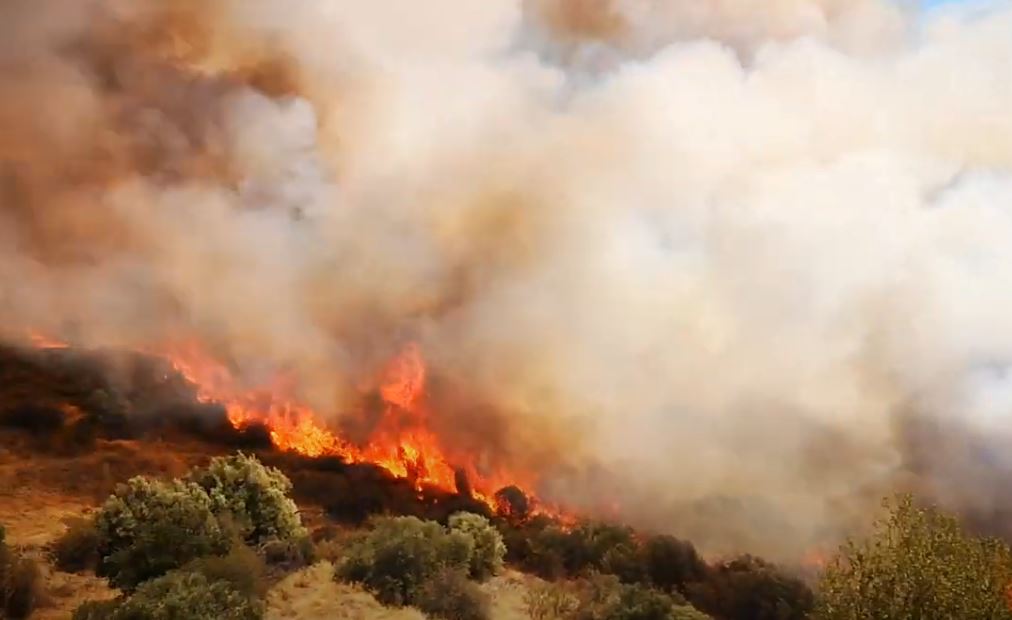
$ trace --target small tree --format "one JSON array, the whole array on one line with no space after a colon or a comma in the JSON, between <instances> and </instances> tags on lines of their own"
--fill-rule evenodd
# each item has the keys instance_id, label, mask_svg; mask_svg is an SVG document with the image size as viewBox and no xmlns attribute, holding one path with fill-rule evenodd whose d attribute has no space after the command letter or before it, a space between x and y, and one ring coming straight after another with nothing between
<instances>
[{"instance_id":1,"label":"small tree","mask_svg":"<svg viewBox=\"0 0 1012 620\"><path fill-rule=\"evenodd\" d=\"M251 544L259 544L273 539L287 541L305 537L307 533L303 525L295 502L289 497L292 487L290 480L278 469L265 466L253 456L240 453L231 456L214 458L207 467L195 469L188 475L187 480L200 486L209 496L213 513L220 515L228 515L244 539Z\"/></svg>"},{"instance_id":2,"label":"small tree","mask_svg":"<svg viewBox=\"0 0 1012 620\"><path fill-rule=\"evenodd\" d=\"M1012 618L1006 595L1012 582L1012 555L1007 545L999 541L974 537L963 531L955 519L934 509L917 507L910 496L901 496L883 506L889 511L886 519L876 522L872 534L863 541L847 541L822 577L820 602L816 616L822 620L886 620L914 618L930 619L993 620Z\"/></svg>"},{"instance_id":3,"label":"small tree","mask_svg":"<svg viewBox=\"0 0 1012 620\"><path fill-rule=\"evenodd\" d=\"M136 477L121 486L107 499L95 522L99 540L100 574L108 577L113 585L129 590L147 580L161 575L201 556L223 554L229 549L231 541L221 528L211 509L211 501L203 490L195 484L181 481L164 482L143 477Z\"/></svg>"},{"instance_id":4,"label":"small tree","mask_svg":"<svg viewBox=\"0 0 1012 620\"><path fill-rule=\"evenodd\" d=\"M450 532L458 532L471 538L474 542L474 549L470 559L469 573L472 578L479 580L483 580L501 571L506 551L502 536L496 528L483 516L465 512L461 512L450 516L448 525Z\"/></svg>"}]
</instances>

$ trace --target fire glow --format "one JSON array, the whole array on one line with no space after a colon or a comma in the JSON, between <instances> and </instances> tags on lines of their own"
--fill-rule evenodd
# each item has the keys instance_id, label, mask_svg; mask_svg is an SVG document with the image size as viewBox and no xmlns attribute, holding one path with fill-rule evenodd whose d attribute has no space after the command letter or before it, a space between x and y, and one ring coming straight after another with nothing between
<instances>
[{"instance_id":1,"label":"fire glow","mask_svg":"<svg viewBox=\"0 0 1012 620\"><path fill-rule=\"evenodd\" d=\"M367 463L381 467L395 477L409 480L420 490L427 486L450 492L466 492L495 509L495 492L507 486L517 486L528 494L536 481L533 476L501 469L493 472L480 471L473 457L465 454L452 454L430 427L431 411L426 392L427 368L419 347L413 343L407 345L384 369L377 384L382 408L380 420L364 443L357 444L347 440L329 427L319 413L295 397L295 379L281 375L268 385L254 389L244 388L226 367L206 354L199 344L172 347L167 357L177 371L195 386L199 401L225 406L229 422L238 429L260 424L267 429L276 448L310 457L335 456L349 463ZM466 480L467 490L460 488L462 478ZM555 513L542 506L536 511Z\"/></svg>"}]
</instances>

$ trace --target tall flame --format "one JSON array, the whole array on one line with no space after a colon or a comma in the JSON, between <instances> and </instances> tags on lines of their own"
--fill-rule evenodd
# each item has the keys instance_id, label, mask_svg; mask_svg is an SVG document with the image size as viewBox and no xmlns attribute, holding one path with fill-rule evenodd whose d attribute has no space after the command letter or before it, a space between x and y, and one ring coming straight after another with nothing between
<instances>
[{"instance_id":1,"label":"tall flame","mask_svg":"<svg viewBox=\"0 0 1012 620\"><path fill-rule=\"evenodd\" d=\"M344 439L327 426L322 416L294 396L294 382L281 376L271 384L258 389L243 389L226 367L207 355L197 343L172 348L168 357L176 369L194 385L201 401L218 403L226 408L229 420L237 429L260 423L267 428L273 443L278 448L312 457L337 456L350 463L370 463L381 467L396 477L410 480L419 488L430 486L449 491L458 490L459 471L467 480L471 494L493 507L495 490L511 485L529 489L534 481L534 476L504 470L491 473L479 470L473 458L461 454L453 459L430 425L430 411L426 396L427 369L419 347L413 343L407 345L383 370L378 389L382 404L381 419L366 441L360 445Z\"/></svg>"},{"instance_id":2,"label":"tall flame","mask_svg":"<svg viewBox=\"0 0 1012 620\"><path fill-rule=\"evenodd\" d=\"M508 486L522 488L532 501L533 513L551 515L566 522L569 518L560 511L540 503L528 493L539 479L532 473L503 468L492 471L479 467L473 455L450 452L433 430L430 417L431 410L426 394L427 368L419 346L411 342L384 367L377 382L381 406L379 420L365 442L355 443L342 437L326 424L324 417L297 397L297 383L294 377L280 374L266 384L251 389L237 379L227 366L216 360L198 341L186 341L163 347L143 349L138 352L163 358L194 387L198 401L224 406L231 425L238 429L260 424L267 429L274 447L311 457L336 456L349 463L367 463L381 467L395 477L410 480L419 490L427 486L451 492L465 492L459 486L465 479L468 493L496 509L495 491ZM26 335L32 346L41 349L70 349L68 343L31 331Z\"/></svg>"}]
</instances>

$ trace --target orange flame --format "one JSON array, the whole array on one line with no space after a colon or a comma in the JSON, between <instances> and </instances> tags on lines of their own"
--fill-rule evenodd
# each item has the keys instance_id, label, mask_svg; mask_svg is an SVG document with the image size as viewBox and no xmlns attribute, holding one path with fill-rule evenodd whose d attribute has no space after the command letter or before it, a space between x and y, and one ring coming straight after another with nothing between
<instances>
[{"instance_id":1,"label":"orange flame","mask_svg":"<svg viewBox=\"0 0 1012 620\"><path fill-rule=\"evenodd\" d=\"M419 491L424 485L452 492L457 490L458 471L465 475L475 497L494 508L494 491L511 484L529 490L536 477L506 470L491 473L479 471L473 460L465 456L453 459L429 424L429 409L425 393L427 370L419 347L412 342L388 364L382 374L378 389L383 409L380 421L364 446L353 444L332 431L315 411L292 396L294 383L281 378L263 389L245 390L240 387L227 368L206 355L198 344L173 347L169 359L177 370L196 387L200 401L223 404L234 427L241 428L253 424L261 424L268 428L273 444L279 449L312 457L337 456L350 463L370 463L381 467L396 477L411 480ZM550 515L558 512L539 505L537 512Z\"/></svg>"},{"instance_id":2,"label":"orange flame","mask_svg":"<svg viewBox=\"0 0 1012 620\"><path fill-rule=\"evenodd\" d=\"M426 396L427 369L418 344L410 343L386 366L378 380L378 391L382 404L381 418L364 445L352 443L334 432L317 412L297 399L295 378L281 374L268 384L250 389L237 380L229 368L209 355L197 341L191 341L139 352L164 358L193 386L199 401L223 406L232 425L239 429L256 424L265 426L275 448L311 457L336 456L349 463L365 463L379 466L397 478L410 480L419 491L426 486L458 493L458 471L466 478L470 494L495 509L497 505L494 495L497 490L511 485L522 489L531 501L531 514L542 514L566 521L567 516L560 510L540 503L529 492L537 480L537 475L502 468L495 471L480 470L472 456L448 451L430 425L430 411ZM42 349L66 349L71 345L30 330L28 337L33 346Z\"/></svg>"}]
</instances>

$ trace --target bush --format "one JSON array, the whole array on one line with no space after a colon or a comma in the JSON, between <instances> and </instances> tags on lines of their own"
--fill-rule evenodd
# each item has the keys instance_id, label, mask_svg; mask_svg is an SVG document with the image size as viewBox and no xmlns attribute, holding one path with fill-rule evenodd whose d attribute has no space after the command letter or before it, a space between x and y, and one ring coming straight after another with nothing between
<instances>
[{"instance_id":1,"label":"bush","mask_svg":"<svg viewBox=\"0 0 1012 620\"><path fill-rule=\"evenodd\" d=\"M676 590L684 592L686 584L702 580L706 573L706 566L691 543L679 540L670 536L655 536L645 542L643 552L645 568L650 581L654 586L669 592Z\"/></svg>"},{"instance_id":2,"label":"bush","mask_svg":"<svg viewBox=\"0 0 1012 620\"><path fill-rule=\"evenodd\" d=\"M626 582L646 581L647 573L639 546L630 528L601 523L587 522L569 530L556 525L549 525L539 530L532 530L525 557L520 560L524 567L548 579L554 579L565 575L576 576L592 571L618 574ZM511 533L511 543L515 541L516 533Z\"/></svg>"},{"instance_id":3,"label":"bush","mask_svg":"<svg viewBox=\"0 0 1012 620\"><path fill-rule=\"evenodd\" d=\"M485 620L489 617L490 599L477 585L470 581L462 571L451 569L442 569L422 585L414 601L416 607L431 617L449 620Z\"/></svg>"},{"instance_id":4,"label":"bush","mask_svg":"<svg viewBox=\"0 0 1012 620\"><path fill-rule=\"evenodd\" d=\"M524 596L524 602L528 616L533 620L566 620L573 617L580 608L580 600L570 589L557 584L545 583L531 586Z\"/></svg>"},{"instance_id":5,"label":"bush","mask_svg":"<svg viewBox=\"0 0 1012 620\"><path fill-rule=\"evenodd\" d=\"M297 506L289 496L293 486L290 481L279 469L265 466L253 456L238 453L232 456L214 458L207 467L193 470L186 479L200 486L210 496L213 513L221 515L226 513L233 519L242 537L251 544L259 544L272 539L283 540L295 540L309 535L302 525Z\"/></svg>"},{"instance_id":6,"label":"bush","mask_svg":"<svg viewBox=\"0 0 1012 620\"><path fill-rule=\"evenodd\" d=\"M540 618L555 618L563 620L672 620L675 616L675 601L665 593L640 585L622 584L617 577L610 575L596 575L573 584L573 595L557 594L547 597L541 597L544 604L542 608L532 610L528 607L533 619L536 612Z\"/></svg>"},{"instance_id":7,"label":"bush","mask_svg":"<svg viewBox=\"0 0 1012 620\"><path fill-rule=\"evenodd\" d=\"M173 571L165 575L142 584L132 596L111 601L86 603L74 611L73 620L209 620L258 620L263 618L263 606L260 601L252 600L235 590L226 581L211 581L200 572L182 571Z\"/></svg>"},{"instance_id":8,"label":"bush","mask_svg":"<svg viewBox=\"0 0 1012 620\"><path fill-rule=\"evenodd\" d=\"M686 589L687 597L696 608L714 616L727 620L805 620L814 607L814 595L809 587L798 579L784 573L775 566L758 558L744 556L710 570L703 581L689 584Z\"/></svg>"},{"instance_id":9,"label":"bush","mask_svg":"<svg viewBox=\"0 0 1012 620\"><path fill-rule=\"evenodd\" d=\"M349 544L345 556L336 572L338 578L362 584L382 602L389 605L406 605L415 601L423 584L432 578L442 569L468 570L474 543L470 537L457 533L448 533L437 523L412 517L384 517L374 521L372 530Z\"/></svg>"},{"instance_id":10,"label":"bush","mask_svg":"<svg viewBox=\"0 0 1012 620\"><path fill-rule=\"evenodd\" d=\"M469 536L474 542L474 549L470 559L469 573L472 578L483 580L502 571L506 549L502 536L486 517L471 513L461 512L450 516L448 525L451 532L457 532Z\"/></svg>"},{"instance_id":11,"label":"bush","mask_svg":"<svg viewBox=\"0 0 1012 620\"><path fill-rule=\"evenodd\" d=\"M27 618L37 606L42 595L42 585L38 566L33 560L21 557L7 546L4 527L0 526L0 617L15 619Z\"/></svg>"},{"instance_id":12,"label":"bush","mask_svg":"<svg viewBox=\"0 0 1012 620\"><path fill-rule=\"evenodd\" d=\"M295 570L309 565L316 559L316 549L308 535L297 539L285 540L272 539L260 545L260 551L269 565L282 567L286 571Z\"/></svg>"},{"instance_id":13,"label":"bush","mask_svg":"<svg viewBox=\"0 0 1012 620\"><path fill-rule=\"evenodd\" d=\"M885 504L888 514L884 520L877 522L871 535L862 542L848 541L827 569L820 585L820 602L816 617L825 620L849 620L863 618L940 618L983 619L1012 618L1007 597L1012 579L1012 555L1007 545L999 541L977 538L964 532L954 518L934 510L917 507L908 495Z\"/></svg>"},{"instance_id":14,"label":"bush","mask_svg":"<svg viewBox=\"0 0 1012 620\"><path fill-rule=\"evenodd\" d=\"M250 599L260 599L266 594L268 587L266 579L267 569L263 559L247 545L237 544L224 556L211 556L198 559L187 564L182 570L200 573L210 582L221 581L227 583L234 590Z\"/></svg>"},{"instance_id":15,"label":"bush","mask_svg":"<svg viewBox=\"0 0 1012 620\"><path fill-rule=\"evenodd\" d=\"M231 547L230 540L211 511L211 501L203 490L195 484L176 480L168 483L136 476L118 488L106 501L95 522L99 538L100 574L108 577L113 585L129 590L148 579L160 576L198 557L223 554Z\"/></svg>"},{"instance_id":16,"label":"bush","mask_svg":"<svg viewBox=\"0 0 1012 620\"><path fill-rule=\"evenodd\" d=\"M12 555L6 565L0 568L0 577L3 581L2 586L2 603L3 617L14 619L28 618L39 603L42 596L42 583L38 566L34 560Z\"/></svg>"},{"instance_id":17,"label":"bush","mask_svg":"<svg viewBox=\"0 0 1012 620\"><path fill-rule=\"evenodd\" d=\"M55 565L60 570L73 573L96 569L99 561L99 535L93 520L81 518L76 518L69 522L67 531L53 543L50 551Z\"/></svg>"}]
</instances>

